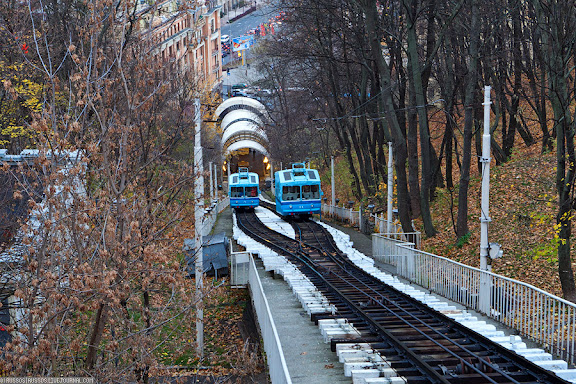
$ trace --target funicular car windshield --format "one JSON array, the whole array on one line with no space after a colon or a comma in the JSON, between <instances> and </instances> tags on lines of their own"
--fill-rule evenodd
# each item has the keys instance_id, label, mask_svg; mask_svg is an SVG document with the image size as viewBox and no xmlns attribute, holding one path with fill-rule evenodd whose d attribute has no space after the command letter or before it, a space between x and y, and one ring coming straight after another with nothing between
<instances>
[{"instance_id":1,"label":"funicular car windshield","mask_svg":"<svg viewBox=\"0 0 576 384\"><path fill-rule=\"evenodd\" d=\"M303 185L302 188L302 200L319 199L320 197L320 193L319 186L317 185Z\"/></svg>"},{"instance_id":2,"label":"funicular car windshield","mask_svg":"<svg viewBox=\"0 0 576 384\"><path fill-rule=\"evenodd\" d=\"M246 195L248 197L257 197L258 192L258 188L255 186L245 187Z\"/></svg>"},{"instance_id":3,"label":"funicular car windshield","mask_svg":"<svg viewBox=\"0 0 576 384\"><path fill-rule=\"evenodd\" d=\"M231 197L235 198L244 196L244 188L242 187L231 187Z\"/></svg>"},{"instance_id":4,"label":"funicular car windshield","mask_svg":"<svg viewBox=\"0 0 576 384\"><path fill-rule=\"evenodd\" d=\"M300 186L283 186L282 193L282 197L284 201L289 201L300 200L301 196L300 195Z\"/></svg>"}]
</instances>

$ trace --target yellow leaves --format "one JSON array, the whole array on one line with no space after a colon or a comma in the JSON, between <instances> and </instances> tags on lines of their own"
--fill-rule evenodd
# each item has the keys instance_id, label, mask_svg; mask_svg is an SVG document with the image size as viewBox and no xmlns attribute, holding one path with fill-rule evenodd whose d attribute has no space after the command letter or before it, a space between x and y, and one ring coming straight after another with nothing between
<instances>
[{"instance_id":1,"label":"yellow leaves","mask_svg":"<svg viewBox=\"0 0 576 384\"><path fill-rule=\"evenodd\" d=\"M0 134L7 137L11 138L26 137L32 137L31 133L28 129L23 126L18 126L10 125L5 128L1 130L0 129Z\"/></svg>"},{"instance_id":2,"label":"yellow leaves","mask_svg":"<svg viewBox=\"0 0 576 384\"><path fill-rule=\"evenodd\" d=\"M24 79L14 86L14 89L18 95L24 99L22 105L28 109L33 112L40 112L42 109L42 105L41 98L43 91L43 86L28 79Z\"/></svg>"}]
</instances>

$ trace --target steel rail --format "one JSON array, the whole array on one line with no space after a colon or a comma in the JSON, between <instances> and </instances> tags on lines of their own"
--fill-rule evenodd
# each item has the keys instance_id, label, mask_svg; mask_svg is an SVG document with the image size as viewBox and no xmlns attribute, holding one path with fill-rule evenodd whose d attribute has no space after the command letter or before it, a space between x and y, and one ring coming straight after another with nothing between
<instances>
[{"instance_id":1,"label":"steel rail","mask_svg":"<svg viewBox=\"0 0 576 384\"><path fill-rule=\"evenodd\" d=\"M381 301L372 301L389 312L395 317L419 333L424 337L454 357L460 360L462 364L473 370L491 382L497 383L481 371L474 365L441 344L419 329L385 305L383 300L387 301L409 317L415 320L425 327L468 354L472 357L477 359L481 366L483 365L500 374L514 383L521 383L511 377L497 365L484 359L476 353L470 350L456 341L445 335L399 305L394 301L383 295L357 276L367 276L366 272L354 265L352 266L359 272L355 274L351 273L348 269L342 268L347 274L347 276L353 279L381 298ZM312 231L318 242L319 247L310 244L306 244L311 247L315 247L325 253L326 257L334 258L335 253L342 259L342 254L325 228L315 223L308 221L304 221L308 229ZM359 291L370 299L374 298L366 292L360 291L359 287L331 270L332 275L337 276L345 284ZM326 249L316 234L316 228L321 230L327 237L327 243L330 244L331 250ZM302 230L298 221L293 221L291 224L301 232ZM489 351L489 347L483 345L486 351ZM484 338L481 334L477 336ZM451 324L454 321L450 320Z\"/></svg>"},{"instance_id":2,"label":"steel rail","mask_svg":"<svg viewBox=\"0 0 576 384\"><path fill-rule=\"evenodd\" d=\"M288 255L301 263L301 267L306 267L310 272L315 274L327 284L331 286L332 290L340 296L340 300L343 301L366 322L373 325L377 329L390 341L396 346L398 353L408 355L408 358L415 367L420 369L422 373L429 375L428 378L432 379L433 383L451 384L432 367L422 360L419 356L409 349L403 346L402 342L388 331L374 323L359 307L346 298L344 294L330 284L327 280L323 278L321 273L313 266L308 258L304 253L299 251L295 252L291 252L275 244L274 248L282 250ZM261 235L257 234L254 230L247 227L246 222L241 219L237 223L242 229L259 239L264 239ZM298 243L293 245L299 247L301 246L300 242L275 232L276 237L284 238L285 241ZM248 217L244 211L241 215L237 215L237 218ZM272 242L266 240L267 245ZM267 228L265 225L260 222L261 225ZM254 214L254 219L258 220Z\"/></svg>"},{"instance_id":3,"label":"steel rail","mask_svg":"<svg viewBox=\"0 0 576 384\"><path fill-rule=\"evenodd\" d=\"M299 240L291 239L268 228L258 220L256 216L244 214L239 216L238 224L252 237L284 255L289 257L307 271L308 278L313 277L333 293L342 304L337 306L339 309L344 306L367 325L371 332L378 334L391 344L398 355L408 359L417 370L427 375L432 382L451 383L445 378L446 370L441 374L384 327L365 309L349 298L343 290L350 288L376 305L414 330L427 340L438 347L461 364L463 372L465 365L472 374L482 377L482 382L499 383L488 374L497 372L500 378L512 383L526 383L526 381L518 381L501 368L460 343L444 334L401 306L389 297L385 296L373 287L376 283L384 285L350 262L337 248L332 238L324 228L315 223L303 222L302 227L306 226L308 230L303 230L298 223L292 222ZM442 325L449 324L449 328L458 332L464 340L474 340L483 348L479 353L488 352L490 356L500 356L518 369L518 373L523 373L522 369L529 368L530 376L537 382L568 383L554 375L554 381L550 378L552 374L457 323L445 316L432 310L392 287L386 287L392 293L405 301L424 314L434 316ZM419 325L426 328L466 354L465 358L460 356L417 327ZM313 234L314 239L305 239L303 233ZM342 271L325 265L328 260ZM311 255L304 252L306 247L313 251ZM324 238L320 239L317 233L319 228ZM409 319L413 320L418 324L410 324ZM471 358L477 361L478 365L472 363ZM357 284L348 280L350 276ZM481 369L492 370L485 373ZM518 364L519 359L524 364Z\"/></svg>"},{"instance_id":4,"label":"steel rail","mask_svg":"<svg viewBox=\"0 0 576 384\"><path fill-rule=\"evenodd\" d=\"M398 319L411 328L415 330L425 338L449 354L458 359L469 368L492 383L497 383L485 374L477 367L443 345L419 328L412 324L405 318L391 308L395 308L408 317L413 319L423 327L433 332L442 339L448 341L453 345L465 352L471 357L476 358L481 365L487 366L499 373L513 383L521 384L496 366L485 360L456 341L450 338L425 322L421 319L400 306L397 303L376 290L360 279L357 274L354 274L346 269L347 277L353 279L370 291L372 295L364 291L343 276L339 275L332 271L332 275L338 277L342 283L361 292L369 299L373 299L373 295L379 296L380 301L374 301L382 309L389 312L393 316ZM338 249L332 249L332 253L321 245L321 251L325 253L326 257L332 257L333 252L339 253ZM369 315L367 321L371 322L377 327L379 332L386 331ZM317 241L321 243L317 236L313 225L306 225L312 232ZM298 222L293 222L293 226L301 233L303 232ZM358 308L358 304L352 303L351 304ZM385 305L384 301L388 301L389 305ZM358 309L363 313L366 311ZM344 297L344 293L339 293Z\"/></svg>"}]
</instances>

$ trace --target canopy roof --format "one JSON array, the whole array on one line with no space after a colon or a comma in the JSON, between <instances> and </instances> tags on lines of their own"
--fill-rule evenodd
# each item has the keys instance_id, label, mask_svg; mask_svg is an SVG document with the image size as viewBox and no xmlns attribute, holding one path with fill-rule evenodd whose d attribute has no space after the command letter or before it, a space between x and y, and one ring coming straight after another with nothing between
<instances>
[{"instance_id":1,"label":"canopy roof","mask_svg":"<svg viewBox=\"0 0 576 384\"><path fill-rule=\"evenodd\" d=\"M231 145L224 149L224 156L227 156L231 152L244 148L247 148L255 150L269 157L269 154L266 148L261 144L251 140L241 140L231 144Z\"/></svg>"},{"instance_id":2,"label":"canopy roof","mask_svg":"<svg viewBox=\"0 0 576 384\"><path fill-rule=\"evenodd\" d=\"M263 129L264 122L267 118L267 111L263 104L256 100L246 97L233 97L226 100L216 109L215 114L219 121L223 132L221 142L224 157L236 150L247 148L255 150L267 156L270 156L267 149L268 139Z\"/></svg>"}]
</instances>

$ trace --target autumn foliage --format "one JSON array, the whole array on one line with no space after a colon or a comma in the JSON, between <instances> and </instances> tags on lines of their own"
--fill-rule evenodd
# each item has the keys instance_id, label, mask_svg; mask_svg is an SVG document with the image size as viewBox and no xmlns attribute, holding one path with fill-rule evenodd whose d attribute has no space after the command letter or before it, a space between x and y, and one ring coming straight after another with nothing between
<instances>
[{"instance_id":1,"label":"autumn foliage","mask_svg":"<svg viewBox=\"0 0 576 384\"><path fill-rule=\"evenodd\" d=\"M38 180L42 193L29 201L31 219L23 222L15 240L23 250L10 268L14 301L11 310L17 315L9 329L16 335L3 351L2 368L12 375L93 376L99 381L148 381L149 377L165 373L164 366L175 361L179 350L194 350L193 323L194 294L181 255L182 240L192 234L190 203L194 198L190 187L194 177L189 156L193 125L192 96L202 97L204 92L195 78L176 64L166 63L156 55L156 43L142 34L136 1L70 0L47 4L30 0L27 7L20 7L18 2L2 3L2 38L13 43L0 59L0 73L3 83L1 134L17 151L29 146L40 149L39 158L25 170L27 177L15 187L18 193L34 192L27 180ZM209 298L222 282L207 285L205 295ZM171 350L164 347L176 334L179 342Z\"/></svg>"}]
</instances>

